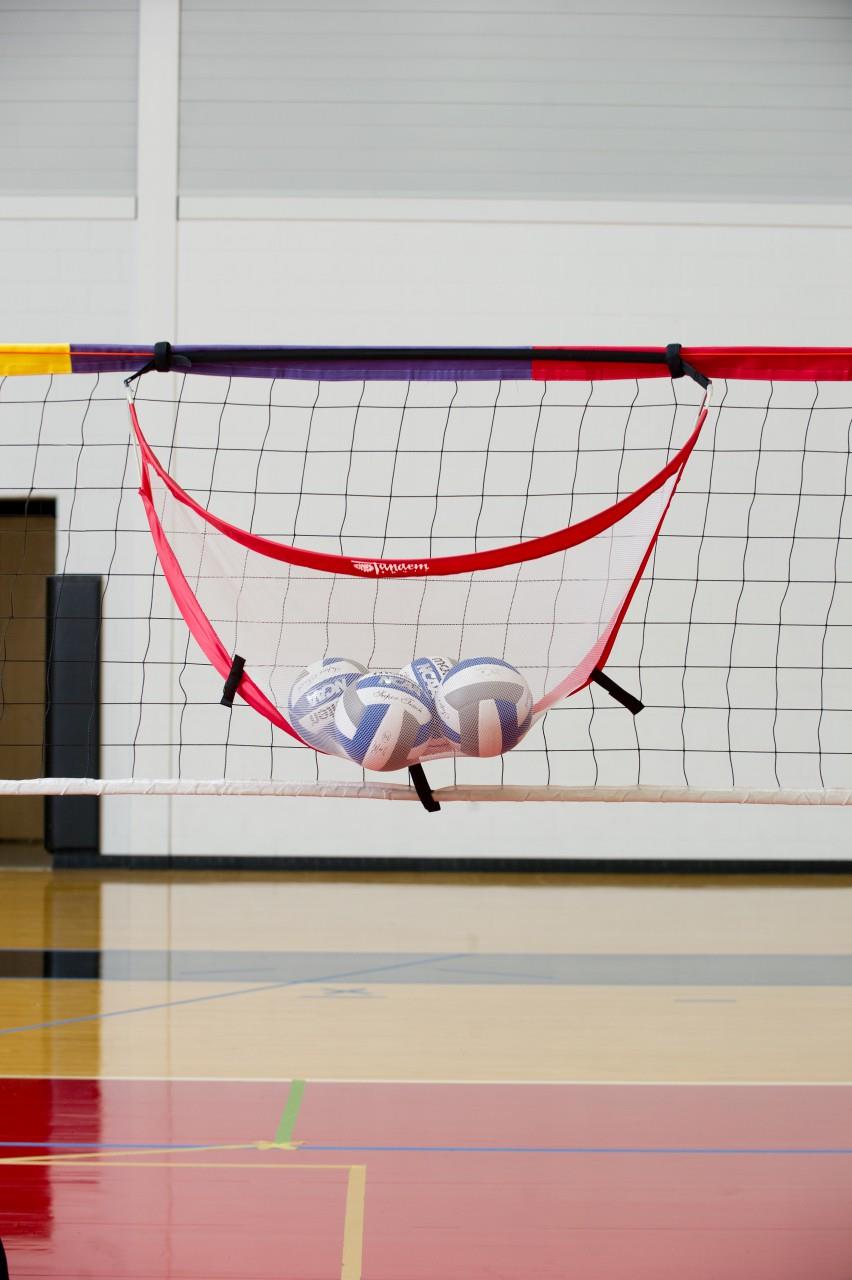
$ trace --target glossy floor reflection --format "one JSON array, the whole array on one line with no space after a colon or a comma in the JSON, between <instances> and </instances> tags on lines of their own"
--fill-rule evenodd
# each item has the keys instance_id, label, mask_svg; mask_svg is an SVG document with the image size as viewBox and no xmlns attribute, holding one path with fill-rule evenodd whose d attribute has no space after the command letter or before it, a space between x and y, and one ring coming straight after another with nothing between
<instances>
[{"instance_id":1,"label":"glossy floor reflection","mask_svg":"<svg viewBox=\"0 0 852 1280\"><path fill-rule=\"evenodd\" d=\"M852 879L750 880L423 877L170 876L0 871L0 1230L16 1277L138 1277L414 1280L583 1276L583 1280L718 1280L849 1280L852 1247Z\"/></svg>"}]
</instances>

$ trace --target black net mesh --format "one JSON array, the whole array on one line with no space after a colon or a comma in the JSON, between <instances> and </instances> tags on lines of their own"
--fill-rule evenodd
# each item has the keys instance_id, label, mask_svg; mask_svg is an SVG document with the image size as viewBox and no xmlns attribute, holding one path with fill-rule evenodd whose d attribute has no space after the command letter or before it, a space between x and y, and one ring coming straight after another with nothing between
<instances>
[{"instance_id":1,"label":"black net mesh","mask_svg":"<svg viewBox=\"0 0 852 1280\"><path fill-rule=\"evenodd\" d=\"M568 787L645 785L795 791L849 787L852 732L849 630L852 625L852 526L847 508L851 414L848 384L717 382L714 403L605 669L646 704L636 719L598 687L586 688L550 709L515 750L500 759L447 759L433 765L435 783ZM693 428L702 392L687 380L526 383L337 383L150 376L138 388L142 427L164 466L197 502L244 529L297 545L366 557L416 557L485 549L534 538L593 515L637 488L671 458ZM26 528L45 501L56 501L56 569L60 573L103 577L101 773L108 778L255 778L303 782L359 779L358 766L302 748L237 699L231 712L220 706L222 683L180 619L158 565L137 490L138 475L121 382L114 374L6 379L0 387L0 508L24 521L4 536L0 603L1 731L16 742L27 696L19 673L34 662L23 618L16 614L13 580L44 572L29 566ZM561 669L560 611L579 576L551 556L547 592L525 592L524 575L506 571L489 631L473 639L484 615L475 575L451 581L444 606L453 649L472 643L521 667L539 697ZM382 626L383 591L400 585L410 594L395 620L405 651L435 651L439 615L424 620L421 582L375 584L373 606L349 611L367 664L397 660ZM257 619L264 577L238 548L228 571L234 606L220 626ZM281 629L281 574L275 573L264 625ZM283 706L289 674L284 670L270 691ZM236 648L237 632L222 630L223 643Z\"/></svg>"}]
</instances>

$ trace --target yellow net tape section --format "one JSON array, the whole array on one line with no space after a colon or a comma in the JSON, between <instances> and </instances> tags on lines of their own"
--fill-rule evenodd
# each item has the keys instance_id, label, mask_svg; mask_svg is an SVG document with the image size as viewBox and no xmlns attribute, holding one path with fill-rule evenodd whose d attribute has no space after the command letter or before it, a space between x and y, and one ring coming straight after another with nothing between
<instances>
[{"instance_id":1,"label":"yellow net tape section","mask_svg":"<svg viewBox=\"0 0 852 1280\"><path fill-rule=\"evenodd\" d=\"M70 344L62 344L14 345L0 346L0 376L18 376L52 374L64 374L72 372Z\"/></svg>"}]
</instances>

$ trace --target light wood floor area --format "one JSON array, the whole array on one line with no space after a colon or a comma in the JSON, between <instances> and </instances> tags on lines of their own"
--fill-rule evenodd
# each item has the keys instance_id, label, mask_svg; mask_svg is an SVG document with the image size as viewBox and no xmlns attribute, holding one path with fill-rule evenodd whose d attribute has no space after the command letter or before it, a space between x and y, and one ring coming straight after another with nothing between
<instances>
[{"instance_id":1,"label":"light wood floor area","mask_svg":"<svg viewBox=\"0 0 852 1280\"><path fill-rule=\"evenodd\" d=\"M0 946L5 948L86 947L158 947L340 951L454 950L516 952L664 953L847 954L852 950L852 876L721 876L717 878L644 876L391 874L376 876L288 873L20 872L0 869Z\"/></svg>"},{"instance_id":2,"label":"light wood floor area","mask_svg":"<svg viewBox=\"0 0 852 1280\"><path fill-rule=\"evenodd\" d=\"M852 878L774 879L388 876L368 879L327 876L0 871L0 1075L274 1079L668 1082L851 1082L852 1078Z\"/></svg>"}]
</instances>

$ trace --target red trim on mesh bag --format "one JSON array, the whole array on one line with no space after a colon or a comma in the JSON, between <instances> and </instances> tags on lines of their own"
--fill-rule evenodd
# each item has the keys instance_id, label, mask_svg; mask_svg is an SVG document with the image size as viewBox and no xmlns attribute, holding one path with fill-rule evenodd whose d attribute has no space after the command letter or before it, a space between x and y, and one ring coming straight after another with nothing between
<instances>
[{"instance_id":1,"label":"red trim on mesh bag","mask_svg":"<svg viewBox=\"0 0 852 1280\"><path fill-rule=\"evenodd\" d=\"M618 608L614 612L609 622L583 660L576 667L533 706L533 715L546 710L562 699L580 691L591 683L594 669L604 669L620 629L656 544L669 509L683 474L683 466L675 479L673 486L633 580Z\"/></svg>"},{"instance_id":2,"label":"red trim on mesh bag","mask_svg":"<svg viewBox=\"0 0 852 1280\"><path fill-rule=\"evenodd\" d=\"M139 445L143 467L149 464L177 500L227 537L250 550L272 559L322 572L363 578L378 577L406 578L457 574L499 568L563 551L588 540L611 527L632 512L684 466L697 440L707 415L707 405L702 405L693 431L684 444L660 471L634 492L593 516L550 534L498 548L457 555L408 560L356 558L300 548L248 532L224 520L199 504L172 478L159 461L142 433L134 403L130 402L129 407L134 432Z\"/></svg>"},{"instance_id":3,"label":"red trim on mesh bag","mask_svg":"<svg viewBox=\"0 0 852 1280\"><path fill-rule=\"evenodd\" d=\"M660 472L630 496L593 517L545 537L491 551L459 556L433 558L410 566L407 562L381 560L368 562L370 566L403 564L411 571L391 576L424 576L428 573L447 574L499 567L564 550L588 540L624 518L674 476L672 488L634 578L617 610L584 659L532 708L534 716L590 684L593 669L604 666L655 545L689 457L709 411L703 403L691 436ZM134 431L140 448L140 491L159 561L176 603L190 631L213 667L225 679L231 670L232 658L216 633L180 567L154 507L149 470L151 466L173 497L232 540L268 557L322 572L341 572L361 578L365 573L346 557L306 551L251 534L216 517L190 497L162 467L142 433L133 402L129 406ZM236 689L250 706L301 744L308 745L245 671Z\"/></svg>"},{"instance_id":4,"label":"red trim on mesh bag","mask_svg":"<svg viewBox=\"0 0 852 1280\"><path fill-rule=\"evenodd\" d=\"M190 632L213 667L224 680L228 677L232 664L232 658L218 636L188 582L167 539L154 506L147 468L143 465L140 492L159 562L174 599ZM254 709L301 744L307 746L291 725L250 677L244 671L236 691Z\"/></svg>"}]
</instances>

